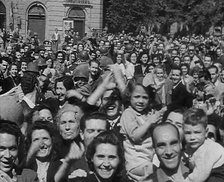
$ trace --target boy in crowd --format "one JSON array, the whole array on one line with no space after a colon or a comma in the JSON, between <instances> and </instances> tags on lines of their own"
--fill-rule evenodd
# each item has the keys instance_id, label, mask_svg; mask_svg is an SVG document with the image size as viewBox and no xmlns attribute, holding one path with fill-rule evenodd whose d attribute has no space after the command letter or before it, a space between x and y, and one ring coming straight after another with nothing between
<instances>
[{"instance_id":1,"label":"boy in crowd","mask_svg":"<svg viewBox=\"0 0 224 182\"><path fill-rule=\"evenodd\" d=\"M219 182L224 181L224 148L219 144L211 140L206 138L207 132L207 124L208 120L206 114L202 109L194 108L189 108L184 114L184 125L183 127L186 144L186 148L185 152L188 156L189 162L189 167L192 172L188 176L185 180L182 181L189 182L215 182L213 181Z\"/></svg>"}]
</instances>

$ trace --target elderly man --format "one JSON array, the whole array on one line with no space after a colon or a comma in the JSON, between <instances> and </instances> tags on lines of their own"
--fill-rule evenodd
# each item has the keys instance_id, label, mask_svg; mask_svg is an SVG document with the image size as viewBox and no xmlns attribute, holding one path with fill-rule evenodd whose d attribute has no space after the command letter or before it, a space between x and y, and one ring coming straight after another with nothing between
<instances>
[{"instance_id":1,"label":"elderly man","mask_svg":"<svg viewBox=\"0 0 224 182\"><path fill-rule=\"evenodd\" d=\"M169 123L165 122L167 123L161 123L155 126L152 131L152 136L154 148L160 162L160 166L155 169L153 181L156 182L165 182L179 179L183 179L183 177L185 178L188 174L188 168L184 166L182 162L181 161L181 151L182 147L181 142L179 135L178 129L173 124Z\"/></svg>"},{"instance_id":2,"label":"elderly man","mask_svg":"<svg viewBox=\"0 0 224 182\"><path fill-rule=\"evenodd\" d=\"M21 132L20 129L16 123L5 120L1 120L0 123L0 181L3 182L14 182L14 181L18 182L22 182L26 181L29 182L33 182L38 181L37 175L34 171L27 169L19 170L17 166L18 162L20 162L21 158L21 156L19 157L19 153L20 155L24 152L19 150L23 149L21 148L22 144L22 139L23 137Z\"/></svg>"}]
</instances>

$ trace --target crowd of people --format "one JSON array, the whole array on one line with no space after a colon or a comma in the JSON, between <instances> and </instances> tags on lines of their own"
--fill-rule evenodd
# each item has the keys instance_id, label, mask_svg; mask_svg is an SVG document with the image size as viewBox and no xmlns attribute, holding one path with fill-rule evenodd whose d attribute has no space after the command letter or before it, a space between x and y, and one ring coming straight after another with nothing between
<instances>
[{"instance_id":1,"label":"crowd of people","mask_svg":"<svg viewBox=\"0 0 224 182\"><path fill-rule=\"evenodd\" d=\"M151 34L145 33L134 34L125 32L114 34L104 32L83 37L72 30L66 30L63 42L60 34L56 28L52 39L40 42L36 33L23 38L18 34L20 30L16 29L16 33L9 37L0 50L0 182L31 182L35 181L46 182L106 182L138 182L224 182L224 176L224 71L224 39L213 35L165 36L155 33Z\"/></svg>"}]
</instances>

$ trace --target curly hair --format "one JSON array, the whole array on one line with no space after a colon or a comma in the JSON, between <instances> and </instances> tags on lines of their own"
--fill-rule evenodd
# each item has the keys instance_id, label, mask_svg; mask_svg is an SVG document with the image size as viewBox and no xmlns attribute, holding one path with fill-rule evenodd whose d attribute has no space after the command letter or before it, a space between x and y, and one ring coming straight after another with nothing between
<instances>
[{"instance_id":1,"label":"curly hair","mask_svg":"<svg viewBox=\"0 0 224 182\"><path fill-rule=\"evenodd\" d=\"M56 157L56 154L54 148L55 150L55 145L57 141L57 140L59 137L59 133L56 127L57 126L52 123L48 121L47 121L38 120L34 122L34 124L29 127L28 130L26 142L27 152L30 146L31 146L32 140L32 135L35 130L44 130L48 132L52 140L52 145L51 158L53 161Z\"/></svg>"},{"instance_id":2,"label":"curly hair","mask_svg":"<svg viewBox=\"0 0 224 182\"><path fill-rule=\"evenodd\" d=\"M93 157L96 152L96 148L101 144L110 144L117 147L117 153L119 158L119 162L118 167L115 173L117 173L113 176L120 176L124 169L125 158L124 157L124 151L123 147L122 142L118 136L114 131L105 131L101 133L96 137L95 137L88 147L86 152L86 156L87 160L90 170L95 171L94 169L94 165L92 161Z\"/></svg>"}]
</instances>

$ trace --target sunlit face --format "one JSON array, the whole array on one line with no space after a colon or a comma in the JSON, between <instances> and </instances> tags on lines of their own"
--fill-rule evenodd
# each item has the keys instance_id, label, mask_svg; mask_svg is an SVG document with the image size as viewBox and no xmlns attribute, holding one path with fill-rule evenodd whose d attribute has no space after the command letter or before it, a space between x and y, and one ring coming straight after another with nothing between
<instances>
[{"instance_id":1,"label":"sunlit face","mask_svg":"<svg viewBox=\"0 0 224 182\"><path fill-rule=\"evenodd\" d=\"M195 126L188 124L184 124L183 131L184 129L184 135L187 146L188 147L191 149L195 150L199 148L204 142L206 138L206 131L205 127L201 124L193 125Z\"/></svg>"},{"instance_id":2,"label":"sunlit face","mask_svg":"<svg viewBox=\"0 0 224 182\"><path fill-rule=\"evenodd\" d=\"M160 82L161 81L164 79L164 73L163 69L159 68L156 68L156 76Z\"/></svg>"},{"instance_id":3,"label":"sunlit face","mask_svg":"<svg viewBox=\"0 0 224 182\"><path fill-rule=\"evenodd\" d=\"M117 169L119 165L120 161L117 149L117 146L107 143L101 143L103 144L99 144L96 148L96 151L92 159L93 165L94 165L94 169L97 175L100 179L107 180L111 179L117 170Z\"/></svg>"},{"instance_id":4,"label":"sunlit face","mask_svg":"<svg viewBox=\"0 0 224 182\"><path fill-rule=\"evenodd\" d=\"M60 134L64 140L72 140L78 136L80 131L79 129L80 123L79 118L78 120L74 112L70 111L66 111L68 112L64 112L61 116L58 125Z\"/></svg>"},{"instance_id":5,"label":"sunlit face","mask_svg":"<svg viewBox=\"0 0 224 182\"><path fill-rule=\"evenodd\" d=\"M211 68L208 70L211 76L211 82L214 83L217 81L218 77L217 69L215 68Z\"/></svg>"},{"instance_id":6,"label":"sunlit face","mask_svg":"<svg viewBox=\"0 0 224 182\"><path fill-rule=\"evenodd\" d=\"M181 154L181 143L179 137L178 139L178 134L176 129L173 126L169 125L164 125L166 126L161 126L156 128L153 133L153 136L156 154L157 154L158 158L160 161L161 168L164 168L170 170L175 170L179 165Z\"/></svg>"},{"instance_id":7,"label":"sunlit face","mask_svg":"<svg viewBox=\"0 0 224 182\"><path fill-rule=\"evenodd\" d=\"M130 100L132 108L138 112L142 112L147 108L149 100L149 96L148 95L142 86L138 85L137 85L134 90L132 94L131 93L131 97Z\"/></svg>"},{"instance_id":8,"label":"sunlit face","mask_svg":"<svg viewBox=\"0 0 224 182\"><path fill-rule=\"evenodd\" d=\"M187 46L184 44L183 43L180 47L180 52L182 55L186 53L187 51Z\"/></svg>"},{"instance_id":9,"label":"sunlit face","mask_svg":"<svg viewBox=\"0 0 224 182\"><path fill-rule=\"evenodd\" d=\"M13 77L17 76L18 70L16 65L12 65L10 71L9 71L11 76L13 76Z\"/></svg>"},{"instance_id":10,"label":"sunlit face","mask_svg":"<svg viewBox=\"0 0 224 182\"><path fill-rule=\"evenodd\" d=\"M56 93L58 97L58 100L61 102L65 101L66 88L65 87L63 84L63 82L57 82L56 87Z\"/></svg>"},{"instance_id":11,"label":"sunlit face","mask_svg":"<svg viewBox=\"0 0 224 182\"><path fill-rule=\"evenodd\" d=\"M42 159L47 157L51 154L52 146L52 140L50 134L44 129L36 129L38 130L34 130L32 133L31 140L32 138L32 144L34 144L39 145L39 149L36 154L36 157Z\"/></svg>"},{"instance_id":12,"label":"sunlit face","mask_svg":"<svg viewBox=\"0 0 224 182\"><path fill-rule=\"evenodd\" d=\"M85 147L89 147L88 146L95 137L100 133L104 131L106 131L106 122L107 124L106 120L98 119L90 119L85 122L85 130L84 128L83 136Z\"/></svg>"},{"instance_id":13,"label":"sunlit face","mask_svg":"<svg viewBox=\"0 0 224 182\"><path fill-rule=\"evenodd\" d=\"M18 145L16 139L17 138L13 135L5 133L0 133L0 171L7 173L11 172L12 168L16 165L15 164L18 154Z\"/></svg>"},{"instance_id":14,"label":"sunlit face","mask_svg":"<svg viewBox=\"0 0 224 182\"><path fill-rule=\"evenodd\" d=\"M92 76L96 76L98 74L99 70L99 64L95 62L91 62L91 65L89 67L90 73Z\"/></svg>"},{"instance_id":15,"label":"sunlit face","mask_svg":"<svg viewBox=\"0 0 224 182\"><path fill-rule=\"evenodd\" d=\"M177 127L179 132L181 141L182 141L184 137L183 130L183 122L184 124L183 118L183 114L175 112L171 112L168 116L166 122L167 122L171 123Z\"/></svg>"}]
</instances>

